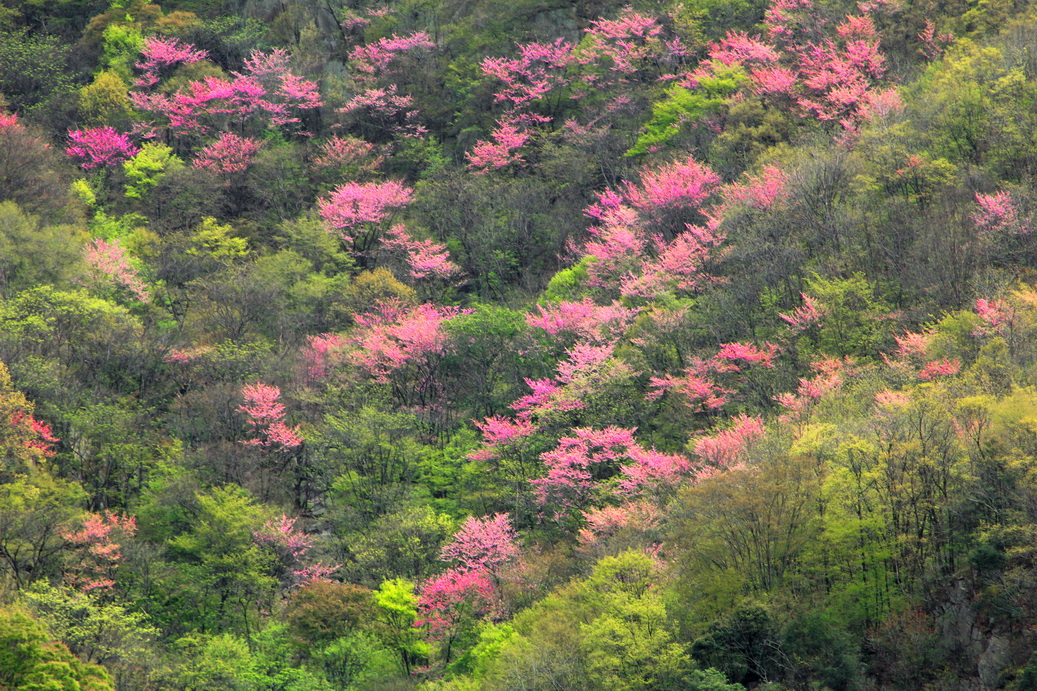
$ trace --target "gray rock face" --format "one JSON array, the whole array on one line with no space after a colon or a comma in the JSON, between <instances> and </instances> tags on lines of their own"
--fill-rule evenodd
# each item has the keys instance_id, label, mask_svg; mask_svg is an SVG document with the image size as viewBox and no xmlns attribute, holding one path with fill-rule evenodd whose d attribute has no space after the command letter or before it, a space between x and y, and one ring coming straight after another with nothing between
<instances>
[{"instance_id":1,"label":"gray rock face","mask_svg":"<svg viewBox=\"0 0 1037 691\"><path fill-rule=\"evenodd\" d=\"M941 638L963 654L975 666L977 679L969 682L963 681L960 689L974 689L978 691L986 691L999 688L1002 675L1008 665L1011 651L1010 641L996 630L986 631L979 625L971 588L967 581L960 579L948 593L948 600L943 606L939 620Z\"/></svg>"}]
</instances>

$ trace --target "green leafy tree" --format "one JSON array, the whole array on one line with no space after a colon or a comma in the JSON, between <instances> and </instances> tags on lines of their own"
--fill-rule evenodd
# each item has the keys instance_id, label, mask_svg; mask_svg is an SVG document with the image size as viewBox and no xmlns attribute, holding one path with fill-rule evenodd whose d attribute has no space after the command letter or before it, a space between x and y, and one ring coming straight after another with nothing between
<instances>
[{"instance_id":1,"label":"green leafy tree","mask_svg":"<svg viewBox=\"0 0 1037 691\"><path fill-rule=\"evenodd\" d=\"M77 658L62 644L51 639L44 626L35 620L25 610L15 607L7 606L0 609L0 688L29 691L115 691L110 677L102 666L85 663Z\"/></svg>"},{"instance_id":2,"label":"green leafy tree","mask_svg":"<svg viewBox=\"0 0 1037 691\"><path fill-rule=\"evenodd\" d=\"M204 632L231 631L251 638L258 629L258 609L268 602L277 583L270 573L273 566L270 555L258 546L253 537L253 531L258 531L267 517L242 489L229 485L196 496L197 503L190 530L171 539L168 544L170 555L178 562L176 571L172 576L169 609L164 616L174 616L188 626Z\"/></svg>"},{"instance_id":3,"label":"green leafy tree","mask_svg":"<svg viewBox=\"0 0 1037 691\"><path fill-rule=\"evenodd\" d=\"M391 579L383 582L373 596L379 612L378 617L384 626L382 638L386 646L393 650L398 660L400 671L405 675L409 675L413 668L431 655L431 648L422 638L420 630L414 625L418 617L417 608L418 599L412 582L402 579Z\"/></svg>"},{"instance_id":4,"label":"green leafy tree","mask_svg":"<svg viewBox=\"0 0 1037 691\"><path fill-rule=\"evenodd\" d=\"M20 587L36 580L56 577L59 572L61 556L67 544L60 536L60 531L71 527L73 521L82 514L81 508L86 496L78 484L54 478L45 472L40 471L0 485L0 566Z\"/></svg>"},{"instance_id":5,"label":"green leafy tree","mask_svg":"<svg viewBox=\"0 0 1037 691\"><path fill-rule=\"evenodd\" d=\"M39 582L25 592L26 601L32 610L57 638L61 640L77 657L86 662L102 665L111 672L118 687L122 688L144 684L156 665L153 641L158 632L142 613L130 611L118 604L103 601L100 597L66 588L55 588Z\"/></svg>"}]
</instances>

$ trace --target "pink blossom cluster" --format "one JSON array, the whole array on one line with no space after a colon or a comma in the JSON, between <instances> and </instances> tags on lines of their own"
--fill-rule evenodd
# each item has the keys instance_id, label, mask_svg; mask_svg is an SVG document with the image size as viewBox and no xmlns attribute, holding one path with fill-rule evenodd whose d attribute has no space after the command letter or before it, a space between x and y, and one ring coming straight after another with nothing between
<instances>
[{"instance_id":1,"label":"pink blossom cluster","mask_svg":"<svg viewBox=\"0 0 1037 691\"><path fill-rule=\"evenodd\" d=\"M318 205L320 214L325 221L329 229L338 234L348 242L356 239L356 233L369 224L378 224L387 219L393 210L406 206L412 198L412 190L398 181L359 183L353 182L345 183L334 190L329 197L319 200Z\"/></svg>"},{"instance_id":2,"label":"pink blossom cluster","mask_svg":"<svg viewBox=\"0 0 1037 691\"><path fill-rule=\"evenodd\" d=\"M312 160L314 165L321 169L355 167L360 174L371 174L382 164L383 156L376 154L376 147L372 144L356 137L344 137L332 136L320 146L320 154Z\"/></svg>"},{"instance_id":3,"label":"pink blossom cluster","mask_svg":"<svg viewBox=\"0 0 1037 691\"><path fill-rule=\"evenodd\" d=\"M567 334L591 343L612 342L627 329L641 310L640 308L628 308L615 301L607 305L597 305L589 297L577 302L561 302L550 306L536 305L537 313L526 315L526 323L531 327L541 329L551 336Z\"/></svg>"},{"instance_id":4,"label":"pink blossom cluster","mask_svg":"<svg viewBox=\"0 0 1037 691\"><path fill-rule=\"evenodd\" d=\"M284 515L268 520L259 530L252 532L255 544L272 549L276 554L278 560L291 575L291 586L303 586L321 582L329 582L332 574L339 569L341 565L327 565L320 561L308 563L310 551L313 545L313 539L295 527L297 519Z\"/></svg>"},{"instance_id":5,"label":"pink blossom cluster","mask_svg":"<svg viewBox=\"0 0 1037 691\"><path fill-rule=\"evenodd\" d=\"M83 257L88 266L98 274L107 278L122 286L127 290L138 300L144 303L149 302L150 298L145 284L141 279L135 268L131 265L128 257L118 238L109 243L102 239L96 239L86 245L83 251Z\"/></svg>"},{"instance_id":6,"label":"pink blossom cluster","mask_svg":"<svg viewBox=\"0 0 1037 691\"><path fill-rule=\"evenodd\" d=\"M141 53L142 59L136 63L135 68L143 70L143 74L135 82L136 86L151 87L158 83L160 69L171 67L178 64L189 64L201 61L208 57L207 51L197 50L192 45L180 43L177 39L157 36L150 36L145 39Z\"/></svg>"},{"instance_id":7,"label":"pink blossom cluster","mask_svg":"<svg viewBox=\"0 0 1037 691\"><path fill-rule=\"evenodd\" d=\"M590 41L590 46L581 57L581 62L601 64L611 71L627 79L651 64L665 62L685 54L685 50L678 39L663 41L663 28L656 18L634 11L628 6L621 11L617 19L611 20L602 18L592 21L590 27L586 30Z\"/></svg>"},{"instance_id":8,"label":"pink blossom cluster","mask_svg":"<svg viewBox=\"0 0 1037 691\"><path fill-rule=\"evenodd\" d=\"M532 392L512 402L511 408L516 411L515 420L495 415L475 424L483 434L483 445L468 456L474 460L494 460L499 458L511 447L521 444L522 440L538 432L541 427L558 419L565 413L586 407L585 398L598 392L611 381L623 380L633 374L633 369L613 356L615 343L594 344L585 342L578 342L566 352L566 357L556 365L557 376L550 378L524 380Z\"/></svg>"},{"instance_id":9,"label":"pink blossom cluster","mask_svg":"<svg viewBox=\"0 0 1037 691\"><path fill-rule=\"evenodd\" d=\"M99 590L104 591L113 588L115 571L123 557L121 550L124 543L133 538L136 531L136 522L134 516L121 516L109 510L102 514L88 513L80 530L60 532L61 536L74 551L76 561L65 570L65 577L69 584L84 592Z\"/></svg>"},{"instance_id":10,"label":"pink blossom cluster","mask_svg":"<svg viewBox=\"0 0 1037 691\"><path fill-rule=\"evenodd\" d=\"M822 324L825 313L825 308L817 299L805 294L801 293L803 304L790 313L779 313L780 318L789 324L793 333L800 332Z\"/></svg>"},{"instance_id":11,"label":"pink blossom cluster","mask_svg":"<svg viewBox=\"0 0 1037 691\"><path fill-rule=\"evenodd\" d=\"M37 419L31 414L21 410L13 413L10 419L11 426L16 427L26 424L30 437L21 443L26 447L38 451L43 457L52 457L55 453L52 445L61 440L53 434L50 425Z\"/></svg>"},{"instance_id":12,"label":"pink blossom cluster","mask_svg":"<svg viewBox=\"0 0 1037 691\"><path fill-rule=\"evenodd\" d=\"M234 127L240 129L249 123L255 127L295 125L301 122L300 112L319 108L322 104L316 84L301 78L288 70L288 55L283 49L276 49L270 53L253 52L244 64L245 72L232 72L230 79L211 77L191 82L184 88L174 93L155 91L132 91L129 96L135 108L158 119L142 129L147 136L156 136L160 128L179 138L186 135L204 136ZM192 52L193 46L179 46L180 51ZM140 84L146 88L154 84Z\"/></svg>"},{"instance_id":13,"label":"pink blossom cluster","mask_svg":"<svg viewBox=\"0 0 1037 691\"><path fill-rule=\"evenodd\" d=\"M201 150L193 161L195 167L207 169L221 175L244 172L251 164L255 155L262 146L263 142L246 137L240 137L228 132L223 132L217 140Z\"/></svg>"},{"instance_id":14,"label":"pink blossom cluster","mask_svg":"<svg viewBox=\"0 0 1037 691\"><path fill-rule=\"evenodd\" d=\"M814 405L820 401L825 395L841 389L849 360L840 360L832 358L825 358L811 364L811 368L817 373L812 378L800 378L796 392L779 394L773 398L786 412L778 417L781 422L801 421L806 419Z\"/></svg>"},{"instance_id":15,"label":"pink blossom cluster","mask_svg":"<svg viewBox=\"0 0 1037 691\"><path fill-rule=\"evenodd\" d=\"M172 364L185 365L199 361L204 356L212 352L212 346L195 346L190 348L180 349L174 348L170 349L164 358L164 362Z\"/></svg>"},{"instance_id":16,"label":"pink blossom cluster","mask_svg":"<svg viewBox=\"0 0 1037 691\"><path fill-rule=\"evenodd\" d=\"M248 422L256 436L241 443L285 450L301 446L303 440L299 433L300 427L288 427L284 421L285 407L279 400L282 391L278 387L261 383L242 386L241 394L246 403L238 407L239 412L245 413L248 418Z\"/></svg>"},{"instance_id":17,"label":"pink blossom cluster","mask_svg":"<svg viewBox=\"0 0 1037 691\"><path fill-rule=\"evenodd\" d=\"M665 485L673 485L690 470L690 462L684 457L643 448L633 438L634 429L608 427L603 429L574 428L569 436L561 437L556 448L540 455L546 470L546 476L531 480L539 505L555 507L557 518L574 508L584 506L591 498L598 481L615 477L619 491L628 494Z\"/></svg>"},{"instance_id":18,"label":"pink blossom cluster","mask_svg":"<svg viewBox=\"0 0 1037 691\"><path fill-rule=\"evenodd\" d=\"M441 552L442 561L453 563L445 572L422 583L419 592L417 625L426 627L432 640L440 640L455 633L458 627L481 617L497 618L505 614L499 587L504 570L516 562L519 555L517 536L507 514L500 513L482 518L469 517Z\"/></svg>"},{"instance_id":19,"label":"pink blossom cluster","mask_svg":"<svg viewBox=\"0 0 1037 691\"><path fill-rule=\"evenodd\" d=\"M334 362L345 345L345 339L338 335L325 333L325 334L307 336L307 344L303 349L303 355L306 371L306 379L311 382L318 382L323 380L327 377L329 368Z\"/></svg>"},{"instance_id":20,"label":"pink blossom cluster","mask_svg":"<svg viewBox=\"0 0 1037 691\"><path fill-rule=\"evenodd\" d=\"M382 248L391 254L402 256L407 266L409 277L416 280L437 279L449 281L461 274L461 268L450 260L446 246L429 239L423 240L414 240L401 223L392 227L381 240Z\"/></svg>"},{"instance_id":21,"label":"pink blossom cluster","mask_svg":"<svg viewBox=\"0 0 1037 691\"><path fill-rule=\"evenodd\" d=\"M72 143L66 148L66 152L72 157L80 159L80 165L87 170L102 167L114 166L135 155L139 150L131 141L128 135L120 133L110 127L100 127L69 131L69 138Z\"/></svg>"},{"instance_id":22,"label":"pink blossom cluster","mask_svg":"<svg viewBox=\"0 0 1037 691\"><path fill-rule=\"evenodd\" d=\"M694 444L694 450L697 455L710 465L717 468L724 468L732 466L740 461L751 443L764 437L766 432L762 419L758 417L751 417L743 414L735 417L731 427L707 436L700 437Z\"/></svg>"},{"instance_id":23,"label":"pink blossom cluster","mask_svg":"<svg viewBox=\"0 0 1037 691\"><path fill-rule=\"evenodd\" d=\"M417 32L408 36L399 36L394 34L390 37L384 37L373 43L353 48L349 55L355 69L363 73L376 74L383 72L402 54L411 52L421 49L430 49L436 47L426 32Z\"/></svg>"},{"instance_id":24,"label":"pink blossom cluster","mask_svg":"<svg viewBox=\"0 0 1037 691\"><path fill-rule=\"evenodd\" d=\"M450 320L471 311L453 307L441 307L430 304L409 305L394 299L378 303L375 311L354 317L358 327L346 342L353 348L347 356L357 369L376 383L387 385L399 404L426 413L436 410L442 401L442 385L440 370L444 356L450 352L452 344L445 326Z\"/></svg>"},{"instance_id":25,"label":"pink blossom cluster","mask_svg":"<svg viewBox=\"0 0 1037 691\"><path fill-rule=\"evenodd\" d=\"M454 535L452 541L442 548L441 557L443 561L453 562L458 569L470 571L483 571L498 576L502 569L514 561L519 553L516 533L507 514L499 513L479 519L473 516L468 518Z\"/></svg>"},{"instance_id":26,"label":"pink blossom cluster","mask_svg":"<svg viewBox=\"0 0 1037 691\"><path fill-rule=\"evenodd\" d=\"M951 32L938 33L933 22L926 18L924 30L917 35L921 45L919 52L929 60L933 61L938 59L949 45L954 42L955 38Z\"/></svg>"},{"instance_id":27,"label":"pink blossom cluster","mask_svg":"<svg viewBox=\"0 0 1037 691\"><path fill-rule=\"evenodd\" d=\"M518 46L519 56L513 59L486 57L480 65L484 74L499 81L501 85L494 95L495 101L506 104L511 111L529 105L556 89L568 85L570 81L565 70L574 63L573 45L561 39L551 43L531 43Z\"/></svg>"},{"instance_id":28,"label":"pink blossom cluster","mask_svg":"<svg viewBox=\"0 0 1037 691\"><path fill-rule=\"evenodd\" d=\"M764 166L758 175L745 174L745 180L724 186L722 191L724 212L735 206L765 211L787 200L788 196L788 175L781 169L775 166ZM715 210L711 213L717 215L724 215Z\"/></svg>"},{"instance_id":29,"label":"pink blossom cluster","mask_svg":"<svg viewBox=\"0 0 1037 691\"><path fill-rule=\"evenodd\" d=\"M498 127L491 132L491 141L480 141L466 156L469 162L469 167L478 173L483 173L500 169L509 165L522 162L523 158L518 152L531 136L529 131L521 127L516 120L511 118L498 122Z\"/></svg>"},{"instance_id":30,"label":"pink blossom cluster","mask_svg":"<svg viewBox=\"0 0 1037 691\"><path fill-rule=\"evenodd\" d=\"M785 106L794 104L802 116L840 123L848 133L856 132L860 120L883 115L898 107L899 101L895 93L877 91L876 85L885 73L885 59L879 48L879 39L871 16L867 14L849 16L830 33L826 33L824 23L819 21L811 0L773 0L765 18L766 38L740 33L730 33L723 39L711 45L708 58L694 71L684 76L680 83L689 88L698 88L701 81L712 78L735 67L743 69L749 74L751 92Z\"/></svg>"},{"instance_id":31,"label":"pink blossom cluster","mask_svg":"<svg viewBox=\"0 0 1037 691\"><path fill-rule=\"evenodd\" d=\"M983 194L977 193L975 197L978 208L972 215L972 220L981 236L987 239L993 239L1002 235L1027 235L1032 232L1031 219L1022 217L1017 204L1007 192L1001 191L994 194Z\"/></svg>"},{"instance_id":32,"label":"pink blossom cluster","mask_svg":"<svg viewBox=\"0 0 1037 691\"><path fill-rule=\"evenodd\" d=\"M346 102L337 112L362 120L369 125L375 125L385 133L394 134L407 138L419 137L428 131L420 122L418 111L413 107L414 101L412 96L399 93L397 85L390 84L383 87L373 87L362 90Z\"/></svg>"},{"instance_id":33,"label":"pink blossom cluster","mask_svg":"<svg viewBox=\"0 0 1037 691\"><path fill-rule=\"evenodd\" d=\"M461 570L453 568L421 584L417 607L419 616L414 625L425 627L431 640L451 639L460 628L482 618L500 616L500 604L497 590L486 572Z\"/></svg>"},{"instance_id":34,"label":"pink blossom cluster","mask_svg":"<svg viewBox=\"0 0 1037 691\"><path fill-rule=\"evenodd\" d=\"M611 505L587 510L583 514L586 525L577 532L580 552L592 554L597 547L623 531L631 531L642 535L656 531L661 525L663 516L661 510L654 504L645 500L627 501L617 506Z\"/></svg>"},{"instance_id":35,"label":"pink blossom cluster","mask_svg":"<svg viewBox=\"0 0 1037 691\"><path fill-rule=\"evenodd\" d=\"M973 333L978 336L997 336L1002 335L1011 328L1014 316L1009 305L1004 300L989 300L980 298L975 301L974 309L976 313L984 323L975 329Z\"/></svg>"},{"instance_id":36,"label":"pink blossom cluster","mask_svg":"<svg viewBox=\"0 0 1037 691\"><path fill-rule=\"evenodd\" d=\"M961 361L956 359L943 359L927 363L921 370L918 375L919 380L928 382L937 379L952 376L958 373L961 367Z\"/></svg>"},{"instance_id":37,"label":"pink blossom cluster","mask_svg":"<svg viewBox=\"0 0 1037 691\"><path fill-rule=\"evenodd\" d=\"M726 238L720 227L720 219L703 212L703 205L721 189L719 176L706 166L690 158L643 171L639 182L626 182L619 191L610 189L598 194L598 201L586 209L585 213L598 222L588 230L592 236L579 251L594 260L587 265L588 283L592 286L614 290L624 297L651 298L666 289L697 293L721 280L715 273L715 266L725 254L723 244ZM693 225L682 220L696 215L706 215L706 226Z\"/></svg>"},{"instance_id":38,"label":"pink blossom cluster","mask_svg":"<svg viewBox=\"0 0 1037 691\"><path fill-rule=\"evenodd\" d=\"M739 374L751 367L774 368L774 359L780 351L778 346L767 342L760 346L749 343L734 342L723 344L714 356L706 360L697 359L678 377L667 375L650 378L648 400L656 400L669 391L678 394L685 405L693 410L700 411L716 410L730 402L735 391L719 383L718 378L731 373Z\"/></svg>"}]
</instances>

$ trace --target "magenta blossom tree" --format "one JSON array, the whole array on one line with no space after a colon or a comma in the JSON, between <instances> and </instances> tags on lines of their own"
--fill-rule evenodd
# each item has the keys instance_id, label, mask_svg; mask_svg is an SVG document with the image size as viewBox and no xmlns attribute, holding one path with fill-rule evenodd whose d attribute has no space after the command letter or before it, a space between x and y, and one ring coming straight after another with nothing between
<instances>
[{"instance_id":1,"label":"magenta blossom tree","mask_svg":"<svg viewBox=\"0 0 1037 691\"><path fill-rule=\"evenodd\" d=\"M140 150L131 141L128 135L120 133L110 127L101 127L70 131L69 136L71 143L65 150L69 155L79 160L81 167L88 170L115 166L134 156Z\"/></svg>"},{"instance_id":2,"label":"magenta blossom tree","mask_svg":"<svg viewBox=\"0 0 1037 691\"><path fill-rule=\"evenodd\" d=\"M144 72L136 81L135 85L143 87L152 87L158 83L160 70L180 64L191 64L205 59L209 56L205 50L197 50L189 44L183 44L176 39L157 36L150 36L145 39L141 54L142 59L134 66Z\"/></svg>"},{"instance_id":3,"label":"magenta blossom tree","mask_svg":"<svg viewBox=\"0 0 1037 691\"><path fill-rule=\"evenodd\" d=\"M411 306L394 300L379 303L375 311L356 316L358 329L347 341L355 348L350 354L351 361L374 382L388 385L400 405L426 410L438 401L442 390L439 375L443 357L451 346L445 327L446 322L467 311L456 308L426 304Z\"/></svg>"},{"instance_id":4,"label":"magenta blossom tree","mask_svg":"<svg viewBox=\"0 0 1037 691\"><path fill-rule=\"evenodd\" d=\"M337 187L328 198L321 199L318 203L319 212L329 230L351 245L356 252L363 252L372 249L382 223L389 219L394 211L407 205L412 197L413 191L398 181L360 183L350 182Z\"/></svg>"},{"instance_id":5,"label":"magenta blossom tree","mask_svg":"<svg viewBox=\"0 0 1037 691\"><path fill-rule=\"evenodd\" d=\"M246 414L255 436L241 443L274 449L282 451L298 447L303 443L299 427L288 427L284 421L285 407L279 400L281 391L279 387L259 383L243 386L241 392L246 402L237 409Z\"/></svg>"},{"instance_id":6,"label":"magenta blossom tree","mask_svg":"<svg viewBox=\"0 0 1037 691\"><path fill-rule=\"evenodd\" d=\"M507 514L501 513L481 518L469 517L454 535L452 541L442 548L441 557L445 562L453 562L459 570L488 572L498 583L502 569L512 563L519 555L519 548L516 542L517 536Z\"/></svg>"},{"instance_id":7,"label":"magenta blossom tree","mask_svg":"<svg viewBox=\"0 0 1037 691\"><path fill-rule=\"evenodd\" d=\"M220 135L218 139L200 151L193 161L195 167L206 169L223 176L231 174L244 172L252 162L255 155L262 146L262 142L246 137L240 137L234 134L225 132Z\"/></svg>"}]
</instances>

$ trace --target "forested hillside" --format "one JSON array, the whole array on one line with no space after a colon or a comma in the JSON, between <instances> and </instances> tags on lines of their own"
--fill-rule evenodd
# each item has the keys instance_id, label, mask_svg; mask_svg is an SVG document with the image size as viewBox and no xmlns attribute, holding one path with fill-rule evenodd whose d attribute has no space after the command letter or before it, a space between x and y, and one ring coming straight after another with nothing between
<instances>
[{"instance_id":1,"label":"forested hillside","mask_svg":"<svg viewBox=\"0 0 1037 691\"><path fill-rule=\"evenodd\" d=\"M612 0L166 0L0 0L0 690L44 691L421 689L425 690L1037 689L1037 40L1037 9L1013 0L647 0L628 5Z\"/></svg>"}]
</instances>

